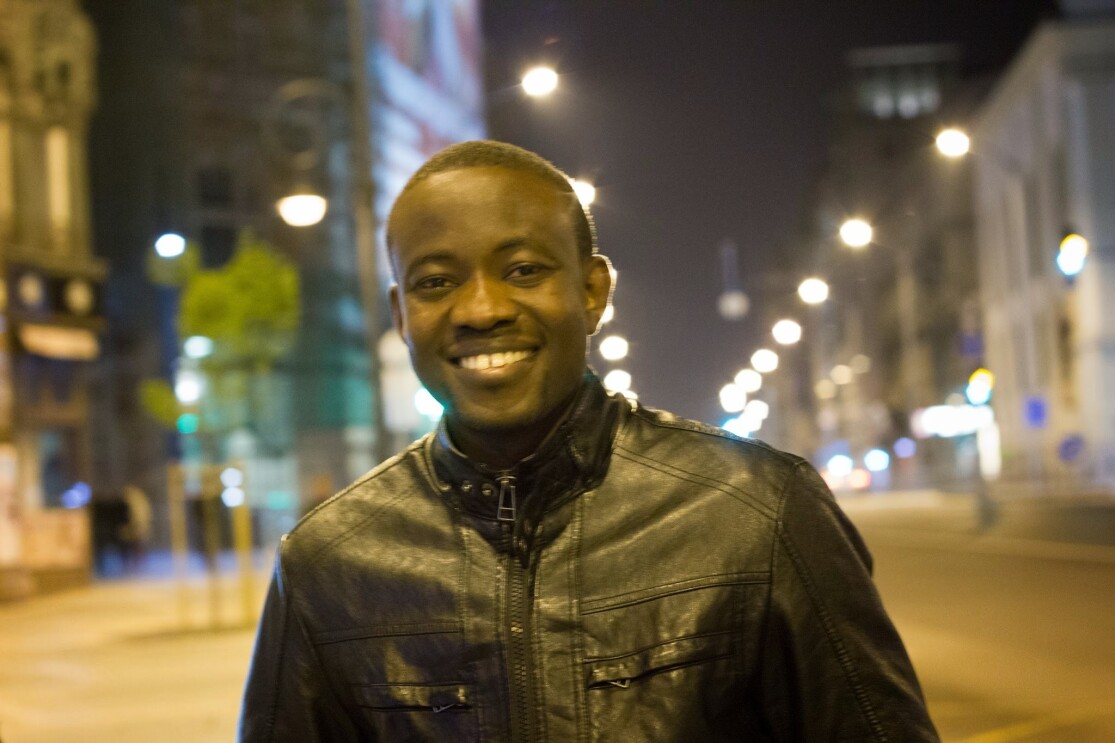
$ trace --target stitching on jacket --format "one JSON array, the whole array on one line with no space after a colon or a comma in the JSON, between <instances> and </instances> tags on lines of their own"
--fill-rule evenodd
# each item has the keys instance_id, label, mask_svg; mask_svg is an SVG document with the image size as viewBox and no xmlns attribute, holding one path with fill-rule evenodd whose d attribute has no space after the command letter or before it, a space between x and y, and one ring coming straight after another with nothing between
<instances>
[{"instance_id":1,"label":"stitching on jacket","mask_svg":"<svg viewBox=\"0 0 1115 743\"><path fill-rule=\"evenodd\" d=\"M335 680L328 671L320 655L317 651L317 646L312 643L309 631L297 609L297 605L292 591L288 598L283 599L289 602L289 610L297 623L310 655L316 663L320 677L325 680L325 687L333 697L334 704L347 716L348 714L334 684ZM281 543L278 564L280 597L284 596L287 583L286 571L282 557L282 547L288 542L285 535ZM272 709L272 725L277 710L277 694L275 700L276 705ZM284 614L283 625L284 629L282 637L285 638L286 626L286 619Z\"/></svg>"},{"instance_id":2,"label":"stitching on jacket","mask_svg":"<svg viewBox=\"0 0 1115 743\"><path fill-rule=\"evenodd\" d=\"M785 532L781 517L777 524L776 533L779 541L781 541L813 606L857 701L859 710L872 731L876 740L884 743L887 739L848 651L833 622L824 604L817 593L815 585L789 535Z\"/></svg>"},{"instance_id":3,"label":"stitching on jacket","mask_svg":"<svg viewBox=\"0 0 1115 743\"><path fill-rule=\"evenodd\" d=\"M445 622L438 623L400 623L385 625L368 626L341 630L333 630L314 633L311 638L314 645L324 645L353 640L373 638L435 634L448 634L461 631L461 625Z\"/></svg>"},{"instance_id":4,"label":"stitching on jacket","mask_svg":"<svg viewBox=\"0 0 1115 743\"><path fill-rule=\"evenodd\" d=\"M583 513L587 499L584 497L589 493L583 493L576 501L574 511L568 528L572 527L571 537L576 546L573 558L569 562L570 584L573 590L569 608L569 616L570 626L576 627L571 640L573 659L585 659L584 634L580 619L582 597L580 565L582 565L583 553L582 549ZM578 663L569 663L574 700L575 714L578 721L577 733L579 741L588 741L590 737L587 701L584 681ZM617 425L617 430L626 427Z\"/></svg>"},{"instance_id":5,"label":"stitching on jacket","mask_svg":"<svg viewBox=\"0 0 1115 743\"><path fill-rule=\"evenodd\" d=\"M712 638L739 633L739 627L731 627L726 629L671 638L624 653L607 656L585 656L582 662L583 665L611 662L643 654L654 649L684 641Z\"/></svg>"},{"instance_id":6,"label":"stitching on jacket","mask_svg":"<svg viewBox=\"0 0 1115 743\"><path fill-rule=\"evenodd\" d=\"M624 447L613 452L616 456L691 483L722 492L759 513L772 521L777 518L777 514L742 490L732 485L672 466L640 455Z\"/></svg>"},{"instance_id":7,"label":"stitching on jacket","mask_svg":"<svg viewBox=\"0 0 1115 743\"><path fill-rule=\"evenodd\" d=\"M581 616L588 615L639 604L678 594L709 588L764 583L770 580L770 572L750 572L716 574L658 585L582 602Z\"/></svg>"},{"instance_id":8,"label":"stitching on jacket","mask_svg":"<svg viewBox=\"0 0 1115 743\"><path fill-rule=\"evenodd\" d=\"M332 547L346 540L372 520L389 505L415 495L404 488L398 494L382 501L354 525L318 547L314 552L306 557L305 567L309 568L315 565ZM401 454L388 460L354 483L320 505L304 517L289 534L293 534L304 523L319 510L333 501L342 497L392 468L400 465L411 452L414 445Z\"/></svg>"}]
</instances>

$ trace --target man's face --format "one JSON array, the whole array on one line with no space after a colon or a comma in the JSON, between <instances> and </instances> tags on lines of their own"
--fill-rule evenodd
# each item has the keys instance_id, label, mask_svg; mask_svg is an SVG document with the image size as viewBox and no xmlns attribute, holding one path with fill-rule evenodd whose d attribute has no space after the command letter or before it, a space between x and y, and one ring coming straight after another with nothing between
<instances>
[{"instance_id":1,"label":"man's face","mask_svg":"<svg viewBox=\"0 0 1115 743\"><path fill-rule=\"evenodd\" d=\"M596 328L609 296L610 282L607 260L599 256L580 257L567 195L534 174L500 167L469 167L434 174L401 196L392 218L392 255L398 283L390 293L396 327L408 345L417 376L443 406L457 444L495 434L520 436L536 441L548 432L576 390L585 367L586 338Z\"/></svg>"}]
</instances>

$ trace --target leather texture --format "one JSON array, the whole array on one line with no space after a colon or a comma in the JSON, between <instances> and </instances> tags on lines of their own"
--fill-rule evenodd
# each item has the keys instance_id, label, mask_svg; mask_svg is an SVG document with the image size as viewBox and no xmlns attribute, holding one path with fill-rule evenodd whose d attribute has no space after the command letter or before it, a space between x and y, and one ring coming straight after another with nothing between
<instances>
[{"instance_id":1,"label":"leather texture","mask_svg":"<svg viewBox=\"0 0 1115 743\"><path fill-rule=\"evenodd\" d=\"M309 514L282 542L258 635L241 717L242 741L937 741L913 669L872 583L868 550L816 472L799 457L606 394L590 372L570 414L535 455L508 472L488 471L454 451L443 431L426 436Z\"/></svg>"}]
</instances>

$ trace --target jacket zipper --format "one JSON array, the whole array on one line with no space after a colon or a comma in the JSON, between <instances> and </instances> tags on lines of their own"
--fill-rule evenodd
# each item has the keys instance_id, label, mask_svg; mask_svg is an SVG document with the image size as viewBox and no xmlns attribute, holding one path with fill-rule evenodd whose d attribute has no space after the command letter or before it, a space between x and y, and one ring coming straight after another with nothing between
<instances>
[{"instance_id":1,"label":"jacket zipper","mask_svg":"<svg viewBox=\"0 0 1115 743\"><path fill-rule=\"evenodd\" d=\"M505 558L507 577L506 610L506 631L508 639L508 674L510 710L511 740L525 743L531 740L530 689L531 683L529 625L529 580L530 560L525 568L516 555L514 534L518 512L517 505L516 478L508 473L502 473L497 479L499 486L499 501L496 518L501 522L509 549Z\"/></svg>"}]
</instances>

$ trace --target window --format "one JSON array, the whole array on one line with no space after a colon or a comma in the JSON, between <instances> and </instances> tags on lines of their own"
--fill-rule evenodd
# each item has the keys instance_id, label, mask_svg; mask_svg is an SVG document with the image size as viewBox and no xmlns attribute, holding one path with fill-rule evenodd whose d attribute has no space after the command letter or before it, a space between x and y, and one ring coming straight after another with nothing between
<instances>
[{"instance_id":1,"label":"window","mask_svg":"<svg viewBox=\"0 0 1115 743\"><path fill-rule=\"evenodd\" d=\"M46 167L48 195L48 214L55 248L61 250L69 243L71 219L70 147L68 131L63 126L54 126L49 129L46 136Z\"/></svg>"}]
</instances>

